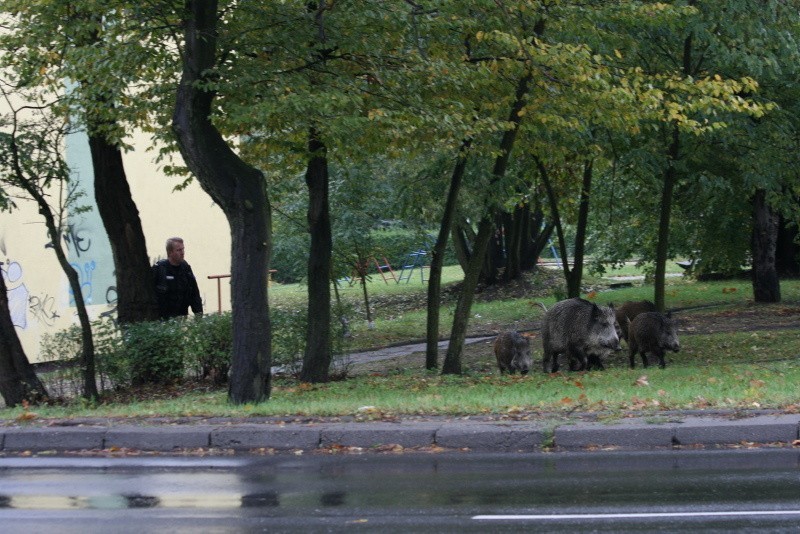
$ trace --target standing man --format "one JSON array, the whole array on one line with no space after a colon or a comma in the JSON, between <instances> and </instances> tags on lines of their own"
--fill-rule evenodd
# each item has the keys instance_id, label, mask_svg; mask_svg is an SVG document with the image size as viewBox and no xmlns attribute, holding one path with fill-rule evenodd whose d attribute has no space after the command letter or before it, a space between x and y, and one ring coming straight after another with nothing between
<instances>
[{"instance_id":1,"label":"standing man","mask_svg":"<svg viewBox=\"0 0 800 534\"><path fill-rule=\"evenodd\" d=\"M188 315L189 306L197 317L203 314L201 299L198 286L190 265L184 260L185 248L183 238L173 237L166 240L166 247L167 259L158 261L152 268L154 282L156 289L160 315L163 320L175 317Z\"/></svg>"}]
</instances>

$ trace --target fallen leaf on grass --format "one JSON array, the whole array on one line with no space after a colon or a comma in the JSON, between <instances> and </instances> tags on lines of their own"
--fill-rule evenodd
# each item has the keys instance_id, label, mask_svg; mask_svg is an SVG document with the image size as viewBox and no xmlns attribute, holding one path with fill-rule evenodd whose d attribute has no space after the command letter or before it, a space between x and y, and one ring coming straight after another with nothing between
<instances>
[{"instance_id":1,"label":"fallen leaf on grass","mask_svg":"<svg viewBox=\"0 0 800 534\"><path fill-rule=\"evenodd\" d=\"M634 382L634 386L641 386L639 387L649 386L648 378L646 375L642 375Z\"/></svg>"},{"instance_id":2,"label":"fallen leaf on grass","mask_svg":"<svg viewBox=\"0 0 800 534\"><path fill-rule=\"evenodd\" d=\"M38 417L36 413L32 412L25 411L16 418L16 420L20 422L33 420L37 418Z\"/></svg>"}]
</instances>

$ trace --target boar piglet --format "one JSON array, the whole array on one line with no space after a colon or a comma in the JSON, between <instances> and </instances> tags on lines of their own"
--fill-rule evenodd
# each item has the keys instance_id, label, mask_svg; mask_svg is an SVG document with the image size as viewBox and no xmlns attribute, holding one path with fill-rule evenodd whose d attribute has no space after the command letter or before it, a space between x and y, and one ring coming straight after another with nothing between
<instances>
[{"instance_id":1,"label":"boar piglet","mask_svg":"<svg viewBox=\"0 0 800 534\"><path fill-rule=\"evenodd\" d=\"M494 343L494 351L499 369L501 373L508 372L512 374L519 370L523 375L528 373L532 364L531 352L529 339L523 335L515 331L507 331L498 335Z\"/></svg>"},{"instance_id":2,"label":"boar piglet","mask_svg":"<svg viewBox=\"0 0 800 534\"><path fill-rule=\"evenodd\" d=\"M651 354L658 357L660 368L665 368L664 354L667 350L678 352L680 348L677 332L676 325L670 313L664 314L657 312L646 312L638 315L629 325L629 349L630 367L635 368L635 357L637 353L641 355L643 366L647 367L648 363L646 355Z\"/></svg>"}]
</instances>

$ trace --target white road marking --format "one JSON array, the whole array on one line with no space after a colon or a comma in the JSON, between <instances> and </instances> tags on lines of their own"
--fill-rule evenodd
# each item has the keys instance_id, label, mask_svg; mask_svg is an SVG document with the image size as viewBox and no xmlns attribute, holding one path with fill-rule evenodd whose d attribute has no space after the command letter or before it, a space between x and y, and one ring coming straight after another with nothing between
<instances>
[{"instance_id":1,"label":"white road marking","mask_svg":"<svg viewBox=\"0 0 800 534\"><path fill-rule=\"evenodd\" d=\"M764 516L771 515L800 515L800 510L752 510L748 511L690 512L663 512L641 513L618 513L596 514L564 514L530 515L525 514L511 515L483 515L473 516L472 520L556 520L577 519L581 520L602 519L636 519L659 518L718 517Z\"/></svg>"}]
</instances>

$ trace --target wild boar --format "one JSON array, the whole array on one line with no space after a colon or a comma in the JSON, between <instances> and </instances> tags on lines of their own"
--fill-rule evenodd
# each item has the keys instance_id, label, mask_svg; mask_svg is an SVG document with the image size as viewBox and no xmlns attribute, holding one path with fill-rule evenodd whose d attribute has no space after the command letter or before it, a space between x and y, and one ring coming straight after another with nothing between
<instances>
[{"instance_id":1,"label":"wild boar","mask_svg":"<svg viewBox=\"0 0 800 534\"><path fill-rule=\"evenodd\" d=\"M635 357L637 353L641 355L643 366L648 367L647 354L653 354L659 358L659 368L665 368L664 354L668 350L678 352L680 347L675 323L670 313L664 314L657 312L645 312L638 315L629 325L629 337L628 341L629 349L630 368L635 368Z\"/></svg>"},{"instance_id":2,"label":"wild boar","mask_svg":"<svg viewBox=\"0 0 800 534\"><path fill-rule=\"evenodd\" d=\"M530 341L527 337L515 331L508 331L500 334L496 337L494 344L494 351L499 369L501 373L508 372L512 374L519 370L524 376L528 373L532 364Z\"/></svg>"},{"instance_id":3,"label":"wild boar","mask_svg":"<svg viewBox=\"0 0 800 534\"><path fill-rule=\"evenodd\" d=\"M613 306L600 306L580 298L572 298L557 303L546 312L542 325L543 367L544 372L558 372L558 355L565 355L572 370L587 370L590 358L594 363L596 355L599 362L599 356L611 351L621 350Z\"/></svg>"},{"instance_id":4,"label":"wild boar","mask_svg":"<svg viewBox=\"0 0 800 534\"><path fill-rule=\"evenodd\" d=\"M653 312L657 311L655 305L651 301L645 300L640 301L629 301L624 303L615 309L616 318L620 328L621 334L621 338L628 341L628 328L629 320L633 321L637 315L646 312Z\"/></svg>"}]
</instances>

